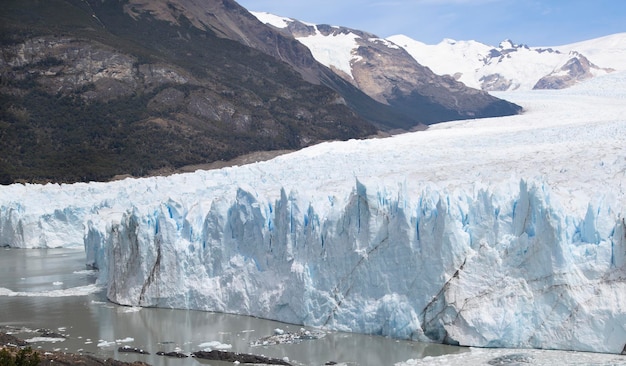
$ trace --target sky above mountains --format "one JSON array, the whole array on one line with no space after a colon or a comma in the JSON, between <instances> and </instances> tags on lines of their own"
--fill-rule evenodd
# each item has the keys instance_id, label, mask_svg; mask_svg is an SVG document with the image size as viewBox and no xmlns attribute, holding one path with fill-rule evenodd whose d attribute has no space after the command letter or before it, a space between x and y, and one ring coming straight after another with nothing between
<instances>
[{"instance_id":1,"label":"sky above mountains","mask_svg":"<svg viewBox=\"0 0 626 366\"><path fill-rule=\"evenodd\" d=\"M252 11L261 11L318 24L340 25L370 32L380 37L402 34L428 44L436 44L445 38L460 40L475 40L496 47L504 38L532 46L557 46L626 31L626 1L616 0L414 0L320 0L315 2L275 0L237 0L241 5Z\"/></svg>"}]
</instances>

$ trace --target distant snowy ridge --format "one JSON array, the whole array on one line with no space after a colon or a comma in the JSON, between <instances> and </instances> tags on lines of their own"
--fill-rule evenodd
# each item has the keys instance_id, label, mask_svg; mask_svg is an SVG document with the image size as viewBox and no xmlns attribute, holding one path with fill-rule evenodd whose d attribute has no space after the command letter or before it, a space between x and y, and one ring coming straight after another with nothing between
<instances>
[{"instance_id":1,"label":"distant snowy ridge","mask_svg":"<svg viewBox=\"0 0 626 366\"><path fill-rule=\"evenodd\" d=\"M411 130L418 124L426 125L446 121L470 118L481 118L516 114L520 112L520 107L498 99L486 92L468 87L451 77L438 75L428 68L420 64L404 49L390 41L364 31L338 26L305 23L298 20L262 13L253 13L259 20L289 37L293 37L309 49L316 61L326 66L345 81L351 84L376 101L390 106L397 113L395 129ZM402 122L407 118L413 123Z\"/></svg>"},{"instance_id":2,"label":"distant snowy ridge","mask_svg":"<svg viewBox=\"0 0 626 366\"><path fill-rule=\"evenodd\" d=\"M494 47L474 41L460 41L445 39L437 45L428 45L403 35L396 35L383 39L369 33L339 26L317 25L262 12L252 12L260 21L280 29L287 29L299 41L309 48L317 61L354 79L355 64L361 59L358 50L369 42L376 42L391 48L403 47L419 64L428 67L438 75L450 75L469 87L491 91L545 89L560 89L569 87L590 78L616 71L626 71L626 32L566 45L546 47L530 47L507 40Z\"/></svg>"},{"instance_id":3,"label":"distant snowy ridge","mask_svg":"<svg viewBox=\"0 0 626 366\"><path fill-rule=\"evenodd\" d=\"M626 33L620 33L599 38L567 45L546 47L530 47L513 43L507 40L494 47L474 41L458 41L447 39L436 45L428 45L403 35L392 36L387 39L404 48L421 64L430 67L436 74L455 76L462 82L469 86L489 90L529 90L536 86L541 79L554 73L563 72L562 67L574 60L587 60L592 64L587 74L582 74L567 87L578 81L612 72L626 70ZM571 74L582 71L572 67Z\"/></svg>"},{"instance_id":4,"label":"distant snowy ridge","mask_svg":"<svg viewBox=\"0 0 626 366\"><path fill-rule=\"evenodd\" d=\"M120 304L200 309L251 315L295 323L404 338L493 347L534 347L620 353L626 342L626 148L625 73L614 73L563 91L540 91L502 94L523 105L528 112L518 116L438 124L426 131L373 140L324 143L265 162L205 172L104 183L65 185L16 185L0 188L0 245L26 247L65 244L86 246L87 262L99 268L99 283L106 284L108 298Z\"/></svg>"}]
</instances>

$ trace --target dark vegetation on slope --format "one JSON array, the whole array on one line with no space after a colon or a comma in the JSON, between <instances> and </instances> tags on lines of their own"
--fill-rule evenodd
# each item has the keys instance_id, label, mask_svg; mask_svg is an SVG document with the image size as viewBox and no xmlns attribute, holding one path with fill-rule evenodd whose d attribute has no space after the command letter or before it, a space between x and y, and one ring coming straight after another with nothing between
<instances>
[{"instance_id":1,"label":"dark vegetation on slope","mask_svg":"<svg viewBox=\"0 0 626 366\"><path fill-rule=\"evenodd\" d=\"M68 352L33 350L31 347L27 346L27 342L12 335L0 331L0 366L29 366L52 365L71 365L94 366L149 366L148 364L139 361L131 362L125 362L112 359L101 359L92 355L67 353Z\"/></svg>"},{"instance_id":2,"label":"dark vegetation on slope","mask_svg":"<svg viewBox=\"0 0 626 366\"><path fill-rule=\"evenodd\" d=\"M431 97L423 95L417 92L413 92L406 95L397 92L394 98L389 101L390 105L397 111L407 114L415 114L417 108L420 112L420 116L426 125L441 122L467 119L470 118L484 118L505 116L519 113L522 109L507 101L494 98L489 103L479 102L472 104L471 100L472 96L465 96L469 99L464 102L476 106L474 111L461 110L450 108L438 103L434 103ZM473 97L479 98L483 96L480 94ZM415 107L422 106L422 108Z\"/></svg>"},{"instance_id":3,"label":"dark vegetation on slope","mask_svg":"<svg viewBox=\"0 0 626 366\"><path fill-rule=\"evenodd\" d=\"M91 2L67 0L21 0L4 2L0 22L2 55L0 89L0 183L8 184L15 181L60 182L107 180L117 174L144 175L155 169L230 159L252 151L300 148L324 140L358 138L376 133L375 128L352 111L338 94L327 87L308 83L289 66L261 52L193 27L181 16L178 26L146 16L134 19L124 14L120 1Z\"/></svg>"}]
</instances>

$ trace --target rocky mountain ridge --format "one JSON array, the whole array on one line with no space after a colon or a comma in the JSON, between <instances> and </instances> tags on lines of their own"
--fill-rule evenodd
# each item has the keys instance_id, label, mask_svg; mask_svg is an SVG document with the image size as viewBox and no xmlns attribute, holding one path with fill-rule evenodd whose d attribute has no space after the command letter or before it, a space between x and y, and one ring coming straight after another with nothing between
<instances>
[{"instance_id":1,"label":"rocky mountain ridge","mask_svg":"<svg viewBox=\"0 0 626 366\"><path fill-rule=\"evenodd\" d=\"M309 48L316 60L330 68L345 80L353 85L378 102L392 106L408 115L420 116L422 124L429 124L447 120L496 116L512 112L507 104L497 100L486 92L470 88L448 76L441 76L434 73L428 68L421 65L405 50L391 42L364 31L338 26L309 24L295 19L281 17L266 13L252 12L259 20L296 39Z\"/></svg>"},{"instance_id":2,"label":"rocky mountain ridge","mask_svg":"<svg viewBox=\"0 0 626 366\"><path fill-rule=\"evenodd\" d=\"M568 87L585 80L612 72L626 70L626 33L622 33L567 45L546 47L531 47L508 40L503 41L496 48L476 41L458 41L446 39L436 45L427 45L403 35L391 36L388 40L404 48L420 63L427 66L439 75L449 75L469 86L489 91L544 89L559 89Z\"/></svg>"},{"instance_id":3,"label":"rocky mountain ridge","mask_svg":"<svg viewBox=\"0 0 626 366\"><path fill-rule=\"evenodd\" d=\"M362 90L371 97L383 103L389 103L397 96L389 92L392 87L395 93L410 93L417 89L421 94L434 99L442 98L444 106L451 93L438 92L433 88L424 89L424 85L435 85L454 92L463 90L452 82L458 81L472 88L488 91L500 91L522 89L556 89L565 88L590 78L626 68L626 33L613 35L569 45L549 47L532 47L506 40L494 47L474 41L458 41L446 39L437 45L427 45L403 35L398 35L382 39L370 33L339 26L309 24L299 20L261 12L252 12L259 20L291 35L311 49L316 59ZM364 68L362 64L373 64L374 68ZM421 75L422 80L410 79L415 75ZM480 103L475 96L471 103ZM402 84L410 85L403 91ZM409 65L415 61L419 66ZM433 70L436 76L428 75Z\"/></svg>"},{"instance_id":4,"label":"rocky mountain ridge","mask_svg":"<svg viewBox=\"0 0 626 366\"><path fill-rule=\"evenodd\" d=\"M561 89L569 87L576 84L578 82L592 78L597 75L604 73L614 72L615 70L611 68L601 68L589 61L585 56L574 51L569 55L573 56L562 66L556 69L549 74L538 80L533 89Z\"/></svg>"}]
</instances>

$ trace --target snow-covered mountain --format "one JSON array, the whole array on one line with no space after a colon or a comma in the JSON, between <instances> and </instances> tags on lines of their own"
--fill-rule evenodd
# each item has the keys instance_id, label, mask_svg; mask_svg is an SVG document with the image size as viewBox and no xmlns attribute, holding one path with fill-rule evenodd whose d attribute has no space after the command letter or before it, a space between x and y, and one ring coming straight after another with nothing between
<instances>
[{"instance_id":1,"label":"snow-covered mountain","mask_svg":"<svg viewBox=\"0 0 626 366\"><path fill-rule=\"evenodd\" d=\"M421 64L429 67L437 74L450 75L469 86L486 90L545 89L558 89L568 87L580 81L610 72L626 70L626 32L567 45L547 47L530 47L507 40L494 47L474 41L458 41L447 39L436 45L428 45L403 35L391 36L388 40L404 48Z\"/></svg>"},{"instance_id":2,"label":"snow-covered mountain","mask_svg":"<svg viewBox=\"0 0 626 366\"><path fill-rule=\"evenodd\" d=\"M457 119L487 117L513 114L520 111L507 104L497 100L486 92L470 88L448 76L437 75L428 68L421 65L404 49L389 41L367 32L339 26L317 25L266 13L252 12L260 21L271 26L277 30L307 46L317 61L331 69L345 80L358 88L376 101L391 106L395 110L418 119L424 124Z\"/></svg>"},{"instance_id":3,"label":"snow-covered mountain","mask_svg":"<svg viewBox=\"0 0 626 366\"><path fill-rule=\"evenodd\" d=\"M435 79L422 66L428 67L437 75L447 75L472 88L492 91L566 88L586 79L616 71L626 70L626 32L568 45L548 47L531 47L506 40L495 47L472 41L456 41L448 38L436 45L428 45L403 35L397 35L382 39L370 33L338 26L318 25L261 12L252 12L259 20L291 35L309 48L317 61L329 67L379 102L387 102L400 90L406 94L412 88L422 88L426 85L441 84L451 85L449 79ZM419 65L411 65L403 51L407 52Z\"/></svg>"},{"instance_id":4,"label":"snow-covered mountain","mask_svg":"<svg viewBox=\"0 0 626 366\"><path fill-rule=\"evenodd\" d=\"M621 353L626 337L626 150L623 145L626 134L626 73L611 73L563 90L501 93L526 108L524 115L438 124L424 131L380 139L324 143L268 161L249 165L163 177L71 185L15 185L0 187L0 244L19 247L85 246L87 263L99 268L99 282L107 287L107 297L120 304L198 309L251 315L295 323L404 338L491 347L531 347Z\"/></svg>"}]
</instances>

